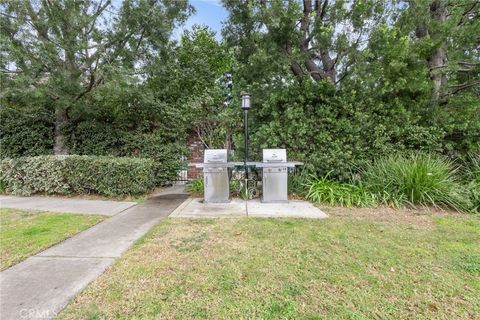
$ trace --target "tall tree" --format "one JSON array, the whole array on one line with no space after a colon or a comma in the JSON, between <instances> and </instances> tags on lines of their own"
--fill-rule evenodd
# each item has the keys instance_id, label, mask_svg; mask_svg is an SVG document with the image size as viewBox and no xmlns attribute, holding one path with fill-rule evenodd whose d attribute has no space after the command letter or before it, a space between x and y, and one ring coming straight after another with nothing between
<instances>
[{"instance_id":1,"label":"tall tree","mask_svg":"<svg viewBox=\"0 0 480 320\"><path fill-rule=\"evenodd\" d=\"M473 87L480 87L480 37L480 2L473 0L460 0L456 1L438 0L413 0L406 2L408 9L404 11L404 21L410 21L410 26L415 29L415 36L423 43L426 53L425 57L433 87L432 94L433 100L437 103L445 103L451 95Z\"/></svg>"},{"instance_id":2,"label":"tall tree","mask_svg":"<svg viewBox=\"0 0 480 320\"><path fill-rule=\"evenodd\" d=\"M155 88L159 100L168 101L176 106L180 117L184 118L184 122L187 128L198 137L207 148L218 147L228 147L231 143L232 126L235 122L231 115L232 110L227 108L224 103L226 98L226 87L222 80L225 74L232 70L233 59L232 55L224 44L215 39L215 33L203 26L195 26L190 30L186 30L181 37L178 47L169 55L168 66L165 66L165 61L161 58L154 64L150 66L150 76L147 82L151 88Z\"/></svg>"},{"instance_id":3,"label":"tall tree","mask_svg":"<svg viewBox=\"0 0 480 320\"><path fill-rule=\"evenodd\" d=\"M248 63L249 57L260 50L271 53L269 47L274 47L279 58L287 63L295 76L300 77L308 76L317 81L326 80L336 83L342 80L354 60L354 54L366 40L372 25L382 21L385 8L384 1L364 0L366 1L322 0L285 1L281 0L251 0L247 1L223 0L224 5L230 13L228 22L224 29L224 34L227 40L233 45L240 46L240 59Z\"/></svg>"},{"instance_id":4,"label":"tall tree","mask_svg":"<svg viewBox=\"0 0 480 320\"><path fill-rule=\"evenodd\" d=\"M55 133L54 154L65 154L69 152L65 139L64 131L69 122L69 111L81 102L84 97L102 84L105 69L118 67L128 68L135 72L145 61L168 43L172 31L178 23L185 21L192 9L186 0L169 1L159 0L124 0L118 9L110 0L87 0L83 1L71 0L31 0L6 0L0 6L1 50L4 54L1 67L3 75L4 89L2 94L4 99L13 99L15 95L29 93L46 95L55 109Z\"/></svg>"}]
</instances>

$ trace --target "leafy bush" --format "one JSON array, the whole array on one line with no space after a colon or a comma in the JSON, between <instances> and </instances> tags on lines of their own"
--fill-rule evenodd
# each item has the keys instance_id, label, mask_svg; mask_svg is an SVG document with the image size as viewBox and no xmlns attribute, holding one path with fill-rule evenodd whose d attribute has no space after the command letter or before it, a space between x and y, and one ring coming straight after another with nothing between
<instances>
[{"instance_id":1,"label":"leafy bush","mask_svg":"<svg viewBox=\"0 0 480 320\"><path fill-rule=\"evenodd\" d=\"M365 167L363 171L363 180L370 190L379 196L384 203L395 206L411 205L409 206L422 205L447 206L459 210L463 210L468 206L464 189L457 181L455 174L457 170L450 161L443 157L424 153L412 153L408 155L400 155L398 154L379 158Z\"/></svg>"},{"instance_id":2,"label":"leafy bush","mask_svg":"<svg viewBox=\"0 0 480 320\"><path fill-rule=\"evenodd\" d=\"M185 162L181 160L181 155L186 153L185 147L180 141L184 141L181 137L176 141L170 141L170 138L158 132L150 133L139 133L123 132L117 128L113 128L111 124L106 124L90 121L86 121L78 124L78 125L70 136L70 143L72 147L72 151L77 154L90 155L113 155L121 157L130 157L149 158L154 160L155 184L160 185L172 180L185 165Z\"/></svg>"},{"instance_id":3,"label":"leafy bush","mask_svg":"<svg viewBox=\"0 0 480 320\"><path fill-rule=\"evenodd\" d=\"M53 141L54 127L52 119L54 118L51 108L31 105L25 106L12 105L6 104L0 108L0 158L24 156L33 156L51 154L53 150Z\"/></svg>"},{"instance_id":4,"label":"leafy bush","mask_svg":"<svg viewBox=\"0 0 480 320\"><path fill-rule=\"evenodd\" d=\"M65 194L70 193L70 188L65 178L66 166L65 156L37 156L35 157L25 157L1 160L0 165L0 170L1 178L7 185L6 191L18 195L29 195L38 192L43 192L51 194Z\"/></svg>"},{"instance_id":5,"label":"leafy bush","mask_svg":"<svg viewBox=\"0 0 480 320\"><path fill-rule=\"evenodd\" d=\"M261 158L261 148L283 147L287 149L289 159L305 162L306 169L318 176L323 176L330 172L330 178L348 182L351 168L370 162L376 157L389 154L396 150L422 150L430 152L441 151L444 132L441 128L421 121L421 117L416 113L424 107L416 104L414 109L407 103L389 97L383 103L369 98L358 92L338 92L333 85L325 82L316 83L307 81L270 85L260 88L252 88L251 92L255 99L255 107L252 117L255 124L251 129L251 158ZM234 136L234 143L242 153L243 134L239 133Z\"/></svg>"},{"instance_id":6,"label":"leafy bush","mask_svg":"<svg viewBox=\"0 0 480 320\"><path fill-rule=\"evenodd\" d=\"M203 178L198 178L194 180L193 180L188 183L186 187L186 191L198 195L203 194L204 190L204 182Z\"/></svg>"},{"instance_id":7,"label":"leafy bush","mask_svg":"<svg viewBox=\"0 0 480 320\"><path fill-rule=\"evenodd\" d=\"M70 156L66 158L67 171L65 173L66 178L71 189L75 193L97 193L111 196L129 194L142 194L151 190L154 186L154 164L153 160L149 159L118 157Z\"/></svg>"},{"instance_id":8,"label":"leafy bush","mask_svg":"<svg viewBox=\"0 0 480 320\"><path fill-rule=\"evenodd\" d=\"M111 196L131 194L142 194L151 190L154 186L154 164L152 159L85 156L38 156L36 157L25 157L10 159L4 159L0 161L0 179L6 182L8 192L19 195L28 195L39 192L50 194L95 193Z\"/></svg>"},{"instance_id":9,"label":"leafy bush","mask_svg":"<svg viewBox=\"0 0 480 320\"><path fill-rule=\"evenodd\" d=\"M149 158L154 160L155 184L160 185L175 178L180 170L185 167L185 162L181 160L180 155L185 154L186 150L185 146L178 142L168 142L166 137L159 133L147 133L143 134L127 135L121 140L122 146L120 150L122 156L132 156L136 157ZM179 141L185 141L180 139Z\"/></svg>"},{"instance_id":10,"label":"leafy bush","mask_svg":"<svg viewBox=\"0 0 480 320\"><path fill-rule=\"evenodd\" d=\"M330 205L336 205L348 207L354 206L359 207L375 206L377 203L377 199L375 195L367 190L361 185L345 183L329 179L328 175L320 178L313 177L307 182L308 190L306 198L317 203L322 203Z\"/></svg>"}]
</instances>

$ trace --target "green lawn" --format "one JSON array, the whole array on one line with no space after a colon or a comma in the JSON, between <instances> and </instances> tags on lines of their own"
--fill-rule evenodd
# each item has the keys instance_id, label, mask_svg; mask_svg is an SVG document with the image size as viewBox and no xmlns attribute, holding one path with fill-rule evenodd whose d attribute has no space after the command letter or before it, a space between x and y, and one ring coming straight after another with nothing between
<instances>
[{"instance_id":1,"label":"green lawn","mask_svg":"<svg viewBox=\"0 0 480 320\"><path fill-rule=\"evenodd\" d=\"M60 315L62 319L340 319L480 319L480 216L441 215L433 217L430 213L385 209L331 209L331 218L323 220L283 219L255 219L251 218L206 220L168 219L160 224L104 274L79 295Z\"/></svg>"},{"instance_id":2,"label":"green lawn","mask_svg":"<svg viewBox=\"0 0 480 320\"><path fill-rule=\"evenodd\" d=\"M12 209L0 209L0 248L1 254L0 269L2 270L21 261L30 256L63 240L77 233L86 229L104 219L104 216L94 215L82 215L66 213L59 213L28 211Z\"/></svg>"}]
</instances>

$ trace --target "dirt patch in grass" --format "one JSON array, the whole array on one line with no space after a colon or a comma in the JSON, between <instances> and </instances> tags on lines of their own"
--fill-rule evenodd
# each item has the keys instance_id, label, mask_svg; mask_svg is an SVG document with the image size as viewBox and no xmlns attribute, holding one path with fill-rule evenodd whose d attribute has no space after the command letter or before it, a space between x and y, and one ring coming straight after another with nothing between
<instances>
[{"instance_id":1,"label":"dirt patch in grass","mask_svg":"<svg viewBox=\"0 0 480 320\"><path fill-rule=\"evenodd\" d=\"M64 319L107 318L132 319L408 319L477 319L480 315L480 219L474 216L412 214L405 210L398 221L398 211L382 213L353 209L342 210L330 208L331 218L319 220L297 219L169 219L161 223L110 269L75 299L58 318ZM420 222L422 227L410 227L414 222Z\"/></svg>"},{"instance_id":2,"label":"dirt patch in grass","mask_svg":"<svg viewBox=\"0 0 480 320\"><path fill-rule=\"evenodd\" d=\"M407 225L413 228L434 228L434 217L453 217L461 219L467 215L453 211L427 207L418 209L412 209L404 208L394 209L389 207L367 208L353 208L337 207L319 206L322 211L326 212L329 216L367 220L388 224L402 224Z\"/></svg>"}]
</instances>

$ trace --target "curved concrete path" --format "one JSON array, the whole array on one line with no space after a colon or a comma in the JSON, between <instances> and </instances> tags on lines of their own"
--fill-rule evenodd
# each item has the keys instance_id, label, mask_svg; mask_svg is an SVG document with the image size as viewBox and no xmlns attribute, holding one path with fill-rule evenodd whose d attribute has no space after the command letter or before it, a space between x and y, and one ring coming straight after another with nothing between
<instances>
[{"instance_id":1,"label":"curved concrete path","mask_svg":"<svg viewBox=\"0 0 480 320\"><path fill-rule=\"evenodd\" d=\"M118 214L67 240L21 262L0 273L0 316L2 320L9 319L52 319L74 297L92 281L102 274L108 267L138 239L147 233L152 227L165 218L189 196L178 188L172 188Z\"/></svg>"}]
</instances>

